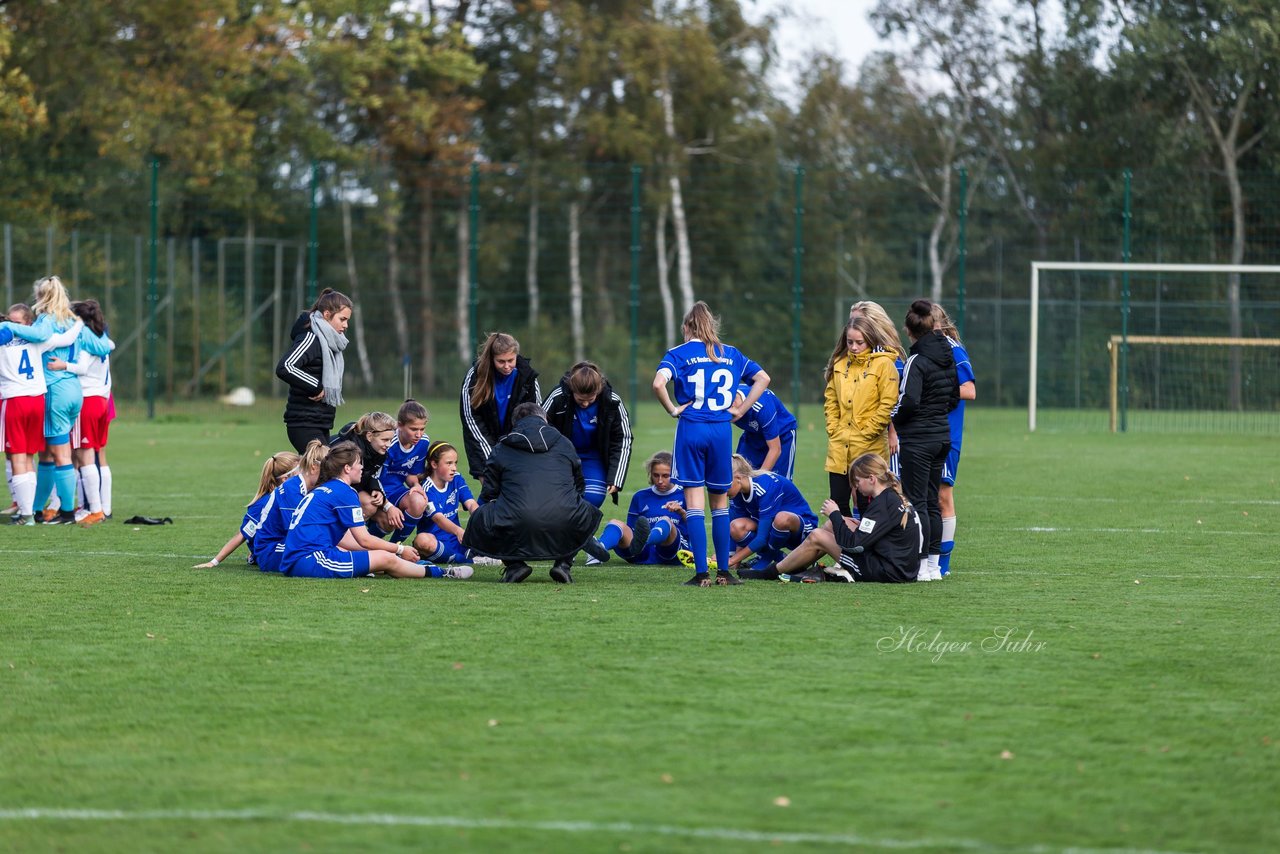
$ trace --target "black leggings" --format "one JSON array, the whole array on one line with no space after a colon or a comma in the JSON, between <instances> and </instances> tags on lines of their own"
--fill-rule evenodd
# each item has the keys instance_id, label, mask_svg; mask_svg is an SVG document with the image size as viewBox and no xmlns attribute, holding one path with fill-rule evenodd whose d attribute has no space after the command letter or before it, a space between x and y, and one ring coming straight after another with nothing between
<instances>
[{"instance_id":1,"label":"black leggings","mask_svg":"<svg viewBox=\"0 0 1280 854\"><path fill-rule=\"evenodd\" d=\"M848 518L852 518L851 507L851 502L855 500L860 515L869 503L869 498L860 494L854 495L852 486L848 476L828 472L829 480L829 489L831 500L835 501L841 513Z\"/></svg>"},{"instance_id":2,"label":"black leggings","mask_svg":"<svg viewBox=\"0 0 1280 854\"><path fill-rule=\"evenodd\" d=\"M942 441L928 441L901 445L899 453L900 477L905 495L915 508L919 517L923 542L926 547L925 555L938 555L941 550L942 529L940 508L938 496L943 466L950 450L950 439Z\"/></svg>"},{"instance_id":3,"label":"black leggings","mask_svg":"<svg viewBox=\"0 0 1280 854\"><path fill-rule=\"evenodd\" d=\"M330 437L329 430L316 427L292 426L287 425L287 438L299 454L303 454L311 440L318 439L324 444L328 444Z\"/></svg>"}]
</instances>

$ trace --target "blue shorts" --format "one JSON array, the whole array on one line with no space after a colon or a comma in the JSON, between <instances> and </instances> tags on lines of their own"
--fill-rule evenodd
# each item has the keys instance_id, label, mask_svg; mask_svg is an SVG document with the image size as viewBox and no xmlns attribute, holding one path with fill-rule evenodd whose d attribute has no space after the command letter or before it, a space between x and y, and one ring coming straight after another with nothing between
<instances>
[{"instance_id":1,"label":"blue shorts","mask_svg":"<svg viewBox=\"0 0 1280 854\"><path fill-rule=\"evenodd\" d=\"M705 487L711 493L726 493L732 481L732 463L733 445L731 424L727 421L714 422L692 421L680 419L677 425L674 444L672 482L681 487Z\"/></svg>"},{"instance_id":2,"label":"blue shorts","mask_svg":"<svg viewBox=\"0 0 1280 854\"><path fill-rule=\"evenodd\" d=\"M370 575L370 560L369 553L365 551L350 552L334 546L326 549L301 552L287 553L283 562L283 573L295 577L322 578L350 578Z\"/></svg>"},{"instance_id":3,"label":"blue shorts","mask_svg":"<svg viewBox=\"0 0 1280 854\"><path fill-rule=\"evenodd\" d=\"M68 380L58 381L49 386L46 395L44 433L48 444L63 444L70 441L70 433L80 413L83 400L83 394L80 382L73 376Z\"/></svg>"},{"instance_id":4,"label":"blue shorts","mask_svg":"<svg viewBox=\"0 0 1280 854\"><path fill-rule=\"evenodd\" d=\"M470 550L462 547L458 540L450 534L442 531L430 532L437 539L437 549L430 554L422 553L421 557L433 563L440 564L459 564L472 562L472 556Z\"/></svg>"},{"instance_id":5,"label":"blue shorts","mask_svg":"<svg viewBox=\"0 0 1280 854\"><path fill-rule=\"evenodd\" d=\"M950 486L954 486L960 457L960 448L953 444L948 454L944 463L941 480L942 483Z\"/></svg>"},{"instance_id":6,"label":"blue shorts","mask_svg":"<svg viewBox=\"0 0 1280 854\"><path fill-rule=\"evenodd\" d=\"M780 454L773 467L772 471L793 480L795 461L795 449L796 431L793 429L779 435L780 445ZM737 452L749 461L754 469L759 469L767 454L767 447L763 447L747 440L745 432L739 439L737 447Z\"/></svg>"},{"instance_id":7,"label":"blue shorts","mask_svg":"<svg viewBox=\"0 0 1280 854\"><path fill-rule=\"evenodd\" d=\"M583 499L598 508L602 505L607 493L606 474L603 460L596 454L585 454L579 453L585 484Z\"/></svg>"},{"instance_id":8,"label":"blue shorts","mask_svg":"<svg viewBox=\"0 0 1280 854\"><path fill-rule=\"evenodd\" d=\"M282 564L284 553L282 543L275 548L256 555L258 568L264 572L283 572Z\"/></svg>"},{"instance_id":9,"label":"blue shorts","mask_svg":"<svg viewBox=\"0 0 1280 854\"><path fill-rule=\"evenodd\" d=\"M391 479L391 482L384 482L379 477L379 483L388 502L393 506L398 507L401 500L407 495L411 488L407 485L403 479Z\"/></svg>"},{"instance_id":10,"label":"blue shorts","mask_svg":"<svg viewBox=\"0 0 1280 854\"><path fill-rule=\"evenodd\" d=\"M638 565L680 565L677 555L678 550L691 550L688 540L684 533L677 529L677 537L670 545L656 544L647 545L638 555L627 559L629 564Z\"/></svg>"}]
</instances>

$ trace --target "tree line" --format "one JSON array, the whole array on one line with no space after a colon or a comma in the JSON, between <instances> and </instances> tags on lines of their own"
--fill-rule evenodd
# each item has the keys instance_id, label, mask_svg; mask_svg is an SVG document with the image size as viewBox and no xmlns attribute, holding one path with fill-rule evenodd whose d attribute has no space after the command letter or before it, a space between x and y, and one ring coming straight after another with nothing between
<instances>
[{"instance_id":1,"label":"tree line","mask_svg":"<svg viewBox=\"0 0 1280 854\"><path fill-rule=\"evenodd\" d=\"M658 346L671 342L682 310L698 298L744 299L757 316L742 325L765 334L791 309L790 285L803 261L805 366L826 356L833 303L924 290L935 299L954 300L959 259L979 257L997 243L1018 257L1120 259L1126 169L1138 171L1133 257L1240 263L1273 259L1277 243L1272 204L1280 7L1268 0L882 0L870 15L887 46L856 68L815 49L798 69L779 69L778 16L739 0L221 0L189 4L152 0L66 0L0 5L0 220L98 230L145 222L146 163L156 157L165 173L162 232L192 236L297 234L303 226L311 164L323 164L325 282L380 298L368 317L389 333L357 330L363 380L375 382L380 353L412 357L429 392L447 378L439 360L468 362L470 311L515 314L526 333L574 359L600 343L600 330L624 329L636 181L642 192L647 335ZM1222 283L1226 335L1249 334L1250 283L1235 276ZM490 290L474 309L463 294L476 255ZM1001 298L992 276L971 265L972 293ZM784 73L796 73L796 94L784 99L777 86ZM478 223L483 245L469 250Z\"/></svg>"}]
</instances>

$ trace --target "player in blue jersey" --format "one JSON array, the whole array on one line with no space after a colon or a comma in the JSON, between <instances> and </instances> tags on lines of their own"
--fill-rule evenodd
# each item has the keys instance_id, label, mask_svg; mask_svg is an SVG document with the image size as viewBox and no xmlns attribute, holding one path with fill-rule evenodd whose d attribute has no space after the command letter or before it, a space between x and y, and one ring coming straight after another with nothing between
<instances>
[{"instance_id":1,"label":"player in blue jersey","mask_svg":"<svg viewBox=\"0 0 1280 854\"><path fill-rule=\"evenodd\" d=\"M620 395L615 392L597 365L587 360L576 364L565 374L556 388L543 402L548 422L571 441L580 459L585 485L584 499L599 508L607 495L614 495L614 504L623 486L629 462L632 443L632 433L629 415Z\"/></svg>"},{"instance_id":2,"label":"player in blue jersey","mask_svg":"<svg viewBox=\"0 0 1280 854\"><path fill-rule=\"evenodd\" d=\"M415 547L427 559L437 563L461 565L473 563L471 552L460 544L465 531L459 519L460 509L473 513L479 507L465 479L458 471L458 452L452 444L439 440L429 445L424 486L429 507L419 525L419 531L414 540ZM469 574L470 567L464 567Z\"/></svg>"},{"instance_id":3,"label":"player in blue jersey","mask_svg":"<svg viewBox=\"0 0 1280 854\"><path fill-rule=\"evenodd\" d=\"M953 494L961 451L966 400L976 400L976 379L968 354L960 340L958 330L943 307L934 302L933 313L936 327L947 339L955 359L960 398L956 408L949 413L951 448L943 467L939 496L942 530L941 550L939 567L941 576L949 575L951 555L953 551L957 520Z\"/></svg>"},{"instance_id":4,"label":"player in blue jersey","mask_svg":"<svg viewBox=\"0 0 1280 854\"><path fill-rule=\"evenodd\" d=\"M312 439L299 459L296 469L265 500L256 533L250 547L259 569L265 572L281 572L285 538L294 513L306 495L318 485L321 464L329 452L329 446L317 439Z\"/></svg>"},{"instance_id":5,"label":"player in blue jersey","mask_svg":"<svg viewBox=\"0 0 1280 854\"><path fill-rule=\"evenodd\" d=\"M668 351L660 362L651 387L668 414L678 419L674 448L673 481L683 488L689 535L696 573L686 584L701 587L710 586L706 548L705 505L711 503L712 539L719 567L715 583L728 585L741 583L727 568L731 548L727 493L732 480L732 429L729 424L751 408L767 387L771 378L759 365L719 339L719 321L704 302L699 301L687 312L681 328L686 342ZM752 383L743 401L736 401L737 386L746 379ZM674 384L675 403L667 392L667 383Z\"/></svg>"},{"instance_id":6,"label":"player in blue jersey","mask_svg":"<svg viewBox=\"0 0 1280 854\"><path fill-rule=\"evenodd\" d=\"M261 471L259 487L254 499L247 507L239 529L218 552L212 559L193 568L215 568L244 543L249 543L247 563L254 564L253 541L258 530L263 511L274 490L282 484L295 470L299 461L298 454L291 452L280 452L273 455L265 461Z\"/></svg>"},{"instance_id":7,"label":"player in blue jersey","mask_svg":"<svg viewBox=\"0 0 1280 854\"><path fill-rule=\"evenodd\" d=\"M794 477L795 449L797 421L773 391L766 389L754 405L733 423L742 430L737 447L737 453L747 459L755 469L776 472L788 478ZM739 384L738 392L744 400L750 388L744 384Z\"/></svg>"},{"instance_id":8,"label":"player in blue jersey","mask_svg":"<svg viewBox=\"0 0 1280 854\"><path fill-rule=\"evenodd\" d=\"M733 479L729 492L731 503L731 536L737 547L730 561L730 568L736 568L752 554L757 553L766 561L780 561L783 549L794 549L819 525L819 521L798 489L791 480L775 472L753 470L749 461L741 455L733 455Z\"/></svg>"},{"instance_id":9,"label":"player in blue jersey","mask_svg":"<svg viewBox=\"0 0 1280 854\"><path fill-rule=\"evenodd\" d=\"M671 482L672 454L667 451L658 451L645 463L650 485L636 492L631 499L626 522L611 519L598 539L602 549L611 549L630 563L639 565L652 564L679 565L678 552L689 549L685 512L680 489Z\"/></svg>"},{"instance_id":10,"label":"player in blue jersey","mask_svg":"<svg viewBox=\"0 0 1280 854\"><path fill-rule=\"evenodd\" d=\"M442 577L447 573L427 563L419 563L417 551L402 543L397 545L375 537L367 530L360 497L353 487L360 482L363 472L362 450L352 442L341 442L332 446L329 454L321 464L320 485L306 495L294 513L286 539L281 567L284 574L297 577L322 578L354 578L374 573L407 578Z\"/></svg>"},{"instance_id":11,"label":"player in blue jersey","mask_svg":"<svg viewBox=\"0 0 1280 854\"><path fill-rule=\"evenodd\" d=\"M396 435L386 450L385 459L378 479L385 495L387 506L399 508L403 517L400 527L392 532L392 541L399 542L408 538L419 524L428 506L428 501L422 485L430 439L425 433L425 426L430 417L426 408L415 399L406 399L399 409L396 418Z\"/></svg>"}]
</instances>

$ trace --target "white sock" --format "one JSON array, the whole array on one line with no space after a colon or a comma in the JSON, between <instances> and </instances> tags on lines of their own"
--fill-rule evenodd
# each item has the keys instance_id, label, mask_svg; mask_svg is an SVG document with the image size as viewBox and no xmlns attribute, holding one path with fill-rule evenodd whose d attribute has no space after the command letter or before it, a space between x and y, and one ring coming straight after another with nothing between
<instances>
[{"instance_id":1,"label":"white sock","mask_svg":"<svg viewBox=\"0 0 1280 854\"><path fill-rule=\"evenodd\" d=\"M6 457L5 466L6 479L9 493L14 499L16 504L16 496L14 491L12 462Z\"/></svg>"},{"instance_id":2,"label":"white sock","mask_svg":"<svg viewBox=\"0 0 1280 854\"><path fill-rule=\"evenodd\" d=\"M108 466L100 466L98 470L101 484L100 489L100 493L102 512L106 515L111 515L112 511L112 480L111 471Z\"/></svg>"},{"instance_id":3,"label":"white sock","mask_svg":"<svg viewBox=\"0 0 1280 854\"><path fill-rule=\"evenodd\" d=\"M101 478L96 465L90 464L80 468L82 485L85 498L85 506L90 513L102 512L101 493Z\"/></svg>"},{"instance_id":4,"label":"white sock","mask_svg":"<svg viewBox=\"0 0 1280 854\"><path fill-rule=\"evenodd\" d=\"M13 481L14 497L19 507L19 513L24 516L32 515L34 498L36 487L36 476L33 471L14 476Z\"/></svg>"},{"instance_id":5,"label":"white sock","mask_svg":"<svg viewBox=\"0 0 1280 854\"><path fill-rule=\"evenodd\" d=\"M929 561L927 557L921 559L919 562L917 581L927 581L931 580L931 576L929 566Z\"/></svg>"}]
</instances>

